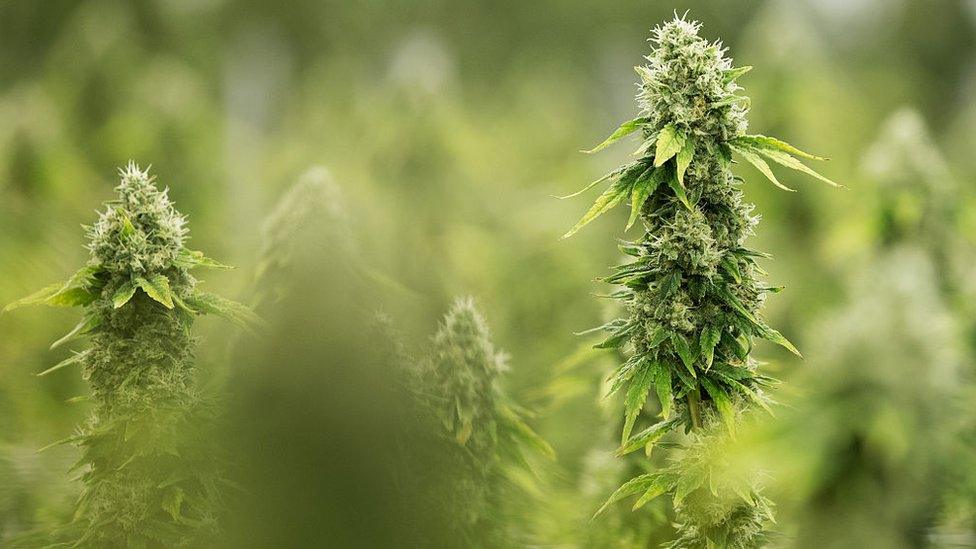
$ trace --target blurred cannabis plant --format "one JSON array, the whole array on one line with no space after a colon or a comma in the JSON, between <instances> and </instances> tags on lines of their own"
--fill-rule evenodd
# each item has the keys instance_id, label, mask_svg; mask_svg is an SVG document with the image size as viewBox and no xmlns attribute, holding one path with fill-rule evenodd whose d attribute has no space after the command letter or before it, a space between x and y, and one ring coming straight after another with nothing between
<instances>
[{"instance_id":1,"label":"blurred cannabis plant","mask_svg":"<svg viewBox=\"0 0 976 549\"><path fill-rule=\"evenodd\" d=\"M523 419L525 412L512 403L502 390L501 379L507 368L505 355L494 348L487 323L471 298L457 298L434 335L426 358L421 363L416 393L442 425L444 435L454 449L447 454L452 480L449 493L445 495L447 506L455 516L456 528L471 546L489 547L525 542L523 528L505 512L516 502L525 498L526 478L524 474L533 453L552 459L555 455L549 444L530 428Z\"/></svg>"},{"instance_id":2,"label":"blurred cannabis plant","mask_svg":"<svg viewBox=\"0 0 976 549\"><path fill-rule=\"evenodd\" d=\"M758 364L751 356L754 337L770 340L798 354L793 344L763 321L759 313L767 293L778 291L758 281L763 272L755 260L765 255L743 246L757 222L731 171L733 153L752 164L776 186L791 191L774 176L767 160L808 174L836 186L796 158L820 159L777 139L745 133L748 98L738 95L737 79L751 67L734 68L720 42L710 43L698 36L700 24L677 17L652 31L653 51L638 70L640 116L621 125L610 137L589 152L596 152L636 131L644 138L635 154L637 158L584 188L609 180L610 186L565 237L622 202L630 200L629 228L640 218L646 231L640 240L621 242L620 250L635 259L601 280L623 287L611 295L623 303L630 315L598 327L611 335L598 348L631 347L630 356L610 378L611 392L625 392L625 418L619 455L645 448L647 452L671 433L672 465L660 471L644 474L627 482L609 498L607 505L632 495L639 495L635 509L661 494L670 495L678 516L678 534L669 547L753 547L762 543L772 519L771 504L760 495L754 479L726 466L713 449L723 429L733 435L740 416L755 408L768 408L766 390L774 380L756 371ZM635 424L650 391L660 400L662 420L632 435Z\"/></svg>"},{"instance_id":3,"label":"blurred cannabis plant","mask_svg":"<svg viewBox=\"0 0 976 549\"><path fill-rule=\"evenodd\" d=\"M214 415L208 399L195 387L191 325L196 314L218 314L242 325L254 321L253 314L244 306L198 289L190 270L199 267L224 268L224 266L185 246L188 235L185 217L175 210L166 190L159 190L148 172L131 163L121 171L117 199L109 201L96 222L87 229L91 260L64 283L55 284L6 307L5 311L28 304L84 307L83 319L52 348L86 335L91 345L38 375L47 375L72 365L79 365L91 386L92 413L76 434L60 442L79 445L82 455L74 468L82 470L83 489L76 506L74 521L55 536L76 546L107 548L124 547L173 547L206 544L219 530L215 519L221 500L221 471L214 449L206 443L206 430Z\"/></svg>"}]
</instances>

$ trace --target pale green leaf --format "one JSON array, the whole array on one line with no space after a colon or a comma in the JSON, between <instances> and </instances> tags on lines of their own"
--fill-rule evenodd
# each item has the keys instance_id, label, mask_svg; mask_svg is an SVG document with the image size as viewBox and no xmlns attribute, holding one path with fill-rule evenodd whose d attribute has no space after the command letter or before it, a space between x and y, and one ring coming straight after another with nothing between
<instances>
[{"instance_id":1,"label":"pale green leaf","mask_svg":"<svg viewBox=\"0 0 976 549\"><path fill-rule=\"evenodd\" d=\"M677 154L676 161L676 170L678 182L683 186L684 176L686 171L693 159L695 154L695 145L694 140L690 138L686 138L681 149Z\"/></svg>"},{"instance_id":2,"label":"pale green leaf","mask_svg":"<svg viewBox=\"0 0 976 549\"><path fill-rule=\"evenodd\" d=\"M594 519L605 511L611 505L629 496L646 490L655 482L658 475L652 474L644 474L629 480L617 489L596 512L590 520Z\"/></svg>"},{"instance_id":3,"label":"pale green leaf","mask_svg":"<svg viewBox=\"0 0 976 549\"><path fill-rule=\"evenodd\" d=\"M139 287L152 299L170 309L174 308L173 300L168 278L165 275L157 274L148 279L139 276L135 280Z\"/></svg>"},{"instance_id":4,"label":"pale green leaf","mask_svg":"<svg viewBox=\"0 0 976 549\"><path fill-rule=\"evenodd\" d=\"M182 518L181 509L185 494L181 488L178 487L165 491L161 504L162 508L167 512L174 521L180 521Z\"/></svg>"},{"instance_id":5,"label":"pale green leaf","mask_svg":"<svg viewBox=\"0 0 976 549\"><path fill-rule=\"evenodd\" d=\"M725 70L723 76L723 80L726 84L733 81L752 70L753 66L744 66Z\"/></svg>"},{"instance_id":6,"label":"pale green leaf","mask_svg":"<svg viewBox=\"0 0 976 549\"><path fill-rule=\"evenodd\" d=\"M669 124L662 129L657 137L654 164L655 167L659 167L678 153L684 145L685 137L683 133L672 125Z\"/></svg>"},{"instance_id":7,"label":"pale green leaf","mask_svg":"<svg viewBox=\"0 0 976 549\"><path fill-rule=\"evenodd\" d=\"M635 503L632 508L632 510L636 510L642 507L647 503L657 497L665 493L668 489L668 485L663 476L659 475Z\"/></svg>"},{"instance_id":8,"label":"pale green leaf","mask_svg":"<svg viewBox=\"0 0 976 549\"><path fill-rule=\"evenodd\" d=\"M87 355L91 353L91 349L88 349L79 353L75 353L71 356L60 362L54 366L40 373L36 374L39 377L47 375L68 366L82 362Z\"/></svg>"},{"instance_id":9,"label":"pale green leaf","mask_svg":"<svg viewBox=\"0 0 976 549\"><path fill-rule=\"evenodd\" d=\"M813 160L827 160L826 158L811 154L803 151L779 139L762 135L745 135L734 138L732 141L736 143L741 143L754 148L762 150L778 150L793 155Z\"/></svg>"},{"instance_id":10,"label":"pale green leaf","mask_svg":"<svg viewBox=\"0 0 976 549\"><path fill-rule=\"evenodd\" d=\"M781 165L810 175L834 187L841 187L843 186L822 175L802 163L802 162L786 153L778 150L758 149L759 152L768 158Z\"/></svg>"},{"instance_id":11,"label":"pale green leaf","mask_svg":"<svg viewBox=\"0 0 976 549\"><path fill-rule=\"evenodd\" d=\"M617 205L630 194L630 187L617 182L604 192L574 227L561 237L564 239L570 237L586 225L604 213L608 211Z\"/></svg>"},{"instance_id":12,"label":"pale green leaf","mask_svg":"<svg viewBox=\"0 0 976 549\"><path fill-rule=\"evenodd\" d=\"M88 290L82 287L74 287L70 288L62 288L59 292L45 300L46 304L54 306L70 307L87 305L93 302L97 296Z\"/></svg>"},{"instance_id":13,"label":"pale green leaf","mask_svg":"<svg viewBox=\"0 0 976 549\"><path fill-rule=\"evenodd\" d=\"M185 298L186 305L202 314L215 314L231 321L243 328L249 328L263 323L261 319L249 308L243 304L212 294L204 292L197 292Z\"/></svg>"},{"instance_id":14,"label":"pale green leaf","mask_svg":"<svg viewBox=\"0 0 976 549\"><path fill-rule=\"evenodd\" d=\"M59 292L65 283L56 283L45 287L25 297L11 303L6 306L2 311L6 312L25 306L45 303L51 297Z\"/></svg>"},{"instance_id":15,"label":"pale green leaf","mask_svg":"<svg viewBox=\"0 0 976 549\"><path fill-rule=\"evenodd\" d=\"M755 167L775 185L780 188L787 191L794 192L796 191L788 187L779 182L767 163L749 146L732 143L731 145L734 150Z\"/></svg>"},{"instance_id":16,"label":"pale green leaf","mask_svg":"<svg viewBox=\"0 0 976 549\"><path fill-rule=\"evenodd\" d=\"M595 153L602 150L622 138L640 129L643 125L647 123L649 119L645 117L639 117L623 123L605 140L595 147L589 150L583 150L582 152L589 154Z\"/></svg>"},{"instance_id":17,"label":"pale green leaf","mask_svg":"<svg viewBox=\"0 0 976 549\"><path fill-rule=\"evenodd\" d=\"M101 322L100 317L90 314L86 314L79 323L74 326L67 334L51 344L50 349L54 349L65 343L70 341L81 335L88 332L99 325Z\"/></svg>"},{"instance_id":18,"label":"pale green leaf","mask_svg":"<svg viewBox=\"0 0 976 549\"><path fill-rule=\"evenodd\" d=\"M118 288L114 294L112 300L114 308L117 309L126 304L133 296L137 288L135 284L131 281L127 281Z\"/></svg>"},{"instance_id":19,"label":"pale green leaf","mask_svg":"<svg viewBox=\"0 0 976 549\"><path fill-rule=\"evenodd\" d=\"M729 432L730 436L735 437L735 412L730 396L710 379L703 376L700 381L702 385L713 401Z\"/></svg>"}]
</instances>

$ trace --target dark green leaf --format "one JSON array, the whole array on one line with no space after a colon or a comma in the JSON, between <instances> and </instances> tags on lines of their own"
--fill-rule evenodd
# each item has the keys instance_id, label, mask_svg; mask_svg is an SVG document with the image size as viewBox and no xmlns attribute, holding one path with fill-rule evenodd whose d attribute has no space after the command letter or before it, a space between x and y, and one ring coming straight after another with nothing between
<instances>
[{"instance_id":1,"label":"dark green leaf","mask_svg":"<svg viewBox=\"0 0 976 549\"><path fill-rule=\"evenodd\" d=\"M710 369L714 359L714 350L721 338L721 330L715 326L708 326L700 333L700 349L705 361L705 369L706 373Z\"/></svg>"},{"instance_id":2,"label":"dark green leaf","mask_svg":"<svg viewBox=\"0 0 976 549\"><path fill-rule=\"evenodd\" d=\"M641 410L646 401L649 390L653 381L653 369L646 359L642 359L637 365L635 374L628 389L625 401L625 422L622 434L622 441L626 441Z\"/></svg>"},{"instance_id":3,"label":"dark green leaf","mask_svg":"<svg viewBox=\"0 0 976 549\"><path fill-rule=\"evenodd\" d=\"M671 342L675 351L680 357L681 361L693 377L697 377L694 367L695 357L690 346L688 341L685 336L677 332L671 332Z\"/></svg>"},{"instance_id":4,"label":"dark green leaf","mask_svg":"<svg viewBox=\"0 0 976 549\"><path fill-rule=\"evenodd\" d=\"M668 176L666 180L668 184L674 192L679 201L689 210L693 209L683 186L678 180L674 172L668 169Z\"/></svg>"},{"instance_id":5,"label":"dark green leaf","mask_svg":"<svg viewBox=\"0 0 976 549\"><path fill-rule=\"evenodd\" d=\"M667 419L670 415L671 409L673 402L672 383L670 371L665 364L659 361L653 362L654 374L654 384L656 393L662 408L661 416Z\"/></svg>"},{"instance_id":6,"label":"dark green leaf","mask_svg":"<svg viewBox=\"0 0 976 549\"><path fill-rule=\"evenodd\" d=\"M660 178L655 176L657 171L652 167L648 167L638 178L633 187L631 195L631 214L625 229L629 229L634 223L638 217L643 206L647 199L651 196L658 186L660 182Z\"/></svg>"}]
</instances>

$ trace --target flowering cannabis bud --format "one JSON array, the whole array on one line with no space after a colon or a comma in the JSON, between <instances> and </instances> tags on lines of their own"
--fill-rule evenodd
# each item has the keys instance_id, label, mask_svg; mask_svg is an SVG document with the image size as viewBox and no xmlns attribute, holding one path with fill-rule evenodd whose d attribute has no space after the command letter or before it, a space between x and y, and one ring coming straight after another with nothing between
<instances>
[{"instance_id":1,"label":"flowering cannabis bud","mask_svg":"<svg viewBox=\"0 0 976 549\"><path fill-rule=\"evenodd\" d=\"M651 447L663 437L682 428L690 434L671 469L634 478L611 496L608 504L633 494L641 494L636 507L663 493L670 493L679 515L679 533L673 547L705 546L750 547L757 545L772 515L753 487L737 486L730 500L710 489L711 468L696 467L695 457L708 453L719 424L733 432L738 417L750 408L768 406L764 390L772 380L759 373L750 353L755 336L797 350L778 332L765 324L759 313L768 289L757 278L762 272L755 259L764 255L746 248L743 243L757 222L730 169L733 151L757 168L776 185L785 189L768 166L767 159L837 185L801 163L796 157L819 159L775 138L745 134L748 98L736 95L740 88L734 82L751 67L734 68L720 42L710 43L698 36L699 24L679 17L653 30L654 51L639 68L641 116L625 123L591 152L597 151L638 130L644 138L636 159L583 189L608 179L612 183L566 237L626 199L632 204L628 228L640 218L646 230L643 238L620 246L635 261L615 268L604 281L623 286L614 296L623 302L630 315L602 326L611 336L598 347L632 347L630 357L611 377L611 392L625 390L625 417L620 454ZM634 425L650 391L660 399L663 421L632 435Z\"/></svg>"},{"instance_id":2,"label":"flowering cannabis bud","mask_svg":"<svg viewBox=\"0 0 976 549\"><path fill-rule=\"evenodd\" d=\"M178 546L193 544L215 534L220 478L213 454L201 440L212 411L194 383L193 339L189 332L195 314L216 313L243 324L255 319L243 305L197 290L192 267L225 267L184 246L187 236L186 219L176 211L165 190L158 190L149 174L131 163L120 172L119 198L106 203L106 209L88 231L91 260L65 283L53 285L6 308L39 303L60 306L84 306L84 319L54 347L86 334L92 345L39 375L44 375L77 363L91 385L93 408L90 420L65 442L74 442L82 449L83 491L77 505L75 521L62 534L78 545L95 547Z\"/></svg>"},{"instance_id":3,"label":"flowering cannabis bud","mask_svg":"<svg viewBox=\"0 0 976 549\"><path fill-rule=\"evenodd\" d=\"M552 448L523 421L515 407L508 402L499 385L501 376L507 368L504 356L494 348L486 322L469 297L455 301L432 340L430 356L421 373L424 389L430 393L430 407L459 448L453 455L459 458L456 465L458 480L452 485L453 497L452 508L458 515L458 530L470 540L496 539L505 535L495 522L502 510L498 508L509 468L515 463L524 463L523 447L531 447L549 457L553 455Z\"/></svg>"}]
</instances>

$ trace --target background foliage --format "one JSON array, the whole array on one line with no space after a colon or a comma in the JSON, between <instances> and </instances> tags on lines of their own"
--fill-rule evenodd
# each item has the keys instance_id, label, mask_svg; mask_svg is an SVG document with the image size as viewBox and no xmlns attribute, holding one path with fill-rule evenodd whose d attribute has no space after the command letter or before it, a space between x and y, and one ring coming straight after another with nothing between
<instances>
[{"instance_id":1,"label":"background foliage","mask_svg":"<svg viewBox=\"0 0 976 549\"><path fill-rule=\"evenodd\" d=\"M850 188L841 192L783 169L776 175L797 194L770 187L749 165L737 166L764 229L749 243L776 256L764 265L771 284L789 286L767 304L767 319L804 352L805 361L764 343L757 353L786 384L777 399L791 407L772 428L740 433L743 457L773 471L768 493L779 505L779 526L792 539L842 511L865 540L894 521L934 543L972 543L973 425L974 277L967 271L976 225L972 178L976 175L976 3L962 0L595 2L548 0L295 1L287 4L251 0L56 0L42 3L17 0L0 4L0 304L67 276L87 257L80 225L94 222L96 205L111 197L117 168L131 159L149 165L193 226L192 247L238 269L207 273L207 289L254 304L256 272L262 268L262 223L285 192L311 165L326 165L342 192L357 251L393 297L342 301L340 312L375 306L393 314L406 340L422 347L456 295L474 295L490 325L495 345L510 354L504 391L536 415L527 420L556 449L557 461L539 466L542 483L531 483L547 503L518 510L537 542L604 547L668 540L667 506L652 503L636 516L625 506L590 523L589 518L609 491L638 472L610 458L619 430L609 428L622 404L604 401L600 381L621 358L614 352L589 348L599 340L571 335L618 316L613 304L589 297L610 287L591 280L621 259L611 245L630 212L610 211L567 242L558 239L587 206L586 201L552 200L630 160L625 146L593 156L578 154L634 115L635 66L643 60L649 28L685 10L704 24L703 36L724 40L737 64L756 68L738 80L754 103L749 128L832 158L816 169ZM300 277L307 299L291 298L261 352L229 360L236 335L218 321L200 319L198 366L205 384L243 395L226 430L258 486L275 480L279 486L266 503L281 507L264 530L236 545L302 544L302 528L322 536L331 531L316 517L367 507L388 492L388 485L345 486L346 479L366 478L386 464L373 437L398 431L384 411L364 404L370 393L339 393L332 373L357 364L356 350L376 344L366 327L301 307L329 306L330 277ZM70 369L38 379L33 375L69 355L47 346L78 321L70 311L32 309L0 316L0 540L65 514L78 490L65 472L78 457L72 447L33 451L67 435L88 414L87 404L69 400L89 389ZM891 146L890 116L907 106L930 135ZM335 482L311 486L299 475L259 476L270 467L304 471L312 455L335 472ZM870 416L832 395L874 387L882 381L886 391L870 391ZM899 500L936 501L919 512L906 505L878 519L877 502L896 492ZM824 491L825 478L848 483L860 473L883 481L840 492ZM267 439L297 449L280 462L262 446ZM940 320L918 325L892 317L918 311ZM301 326L334 329L335 341L310 338ZM936 531L908 525L939 508ZM929 329L904 340L905 352L888 345L902 330ZM374 521L390 520L388 500L365 516ZM925 216L924 228L905 238L904 221ZM396 538L359 538L354 528L347 539L375 546ZM799 432L814 451L802 452L790 437ZM878 264L903 278L877 278ZM885 537L887 548L918 540ZM912 184L927 185L932 193L903 191ZM345 435L320 444L309 442L339 431ZM298 416L321 400L320 415ZM864 459L884 471L865 473Z\"/></svg>"}]
</instances>

